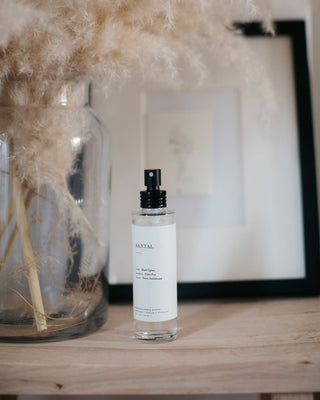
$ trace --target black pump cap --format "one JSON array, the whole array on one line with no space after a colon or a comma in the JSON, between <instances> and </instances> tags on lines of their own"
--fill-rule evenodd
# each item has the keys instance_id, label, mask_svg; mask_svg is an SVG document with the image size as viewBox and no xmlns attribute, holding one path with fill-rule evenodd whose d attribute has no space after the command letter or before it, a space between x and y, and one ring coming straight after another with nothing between
<instances>
[{"instance_id":1,"label":"black pump cap","mask_svg":"<svg viewBox=\"0 0 320 400\"><path fill-rule=\"evenodd\" d=\"M166 191L160 190L161 180L161 169L148 169L144 171L144 179L147 190L140 192L140 202L141 208L166 208Z\"/></svg>"},{"instance_id":2,"label":"black pump cap","mask_svg":"<svg viewBox=\"0 0 320 400\"><path fill-rule=\"evenodd\" d=\"M147 190L159 190L159 186L161 185L161 171L160 169L156 169L154 170L145 170L144 173L144 183L147 188Z\"/></svg>"}]
</instances>

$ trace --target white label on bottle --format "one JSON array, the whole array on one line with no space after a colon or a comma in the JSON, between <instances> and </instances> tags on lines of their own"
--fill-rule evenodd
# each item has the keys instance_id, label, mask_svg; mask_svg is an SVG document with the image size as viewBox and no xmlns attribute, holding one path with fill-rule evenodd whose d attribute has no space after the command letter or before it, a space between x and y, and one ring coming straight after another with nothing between
<instances>
[{"instance_id":1,"label":"white label on bottle","mask_svg":"<svg viewBox=\"0 0 320 400\"><path fill-rule=\"evenodd\" d=\"M152 322L169 320L177 317L177 282L176 259L176 224L162 226L142 226L132 225L133 265L133 294L134 318L141 321L148 321Z\"/></svg>"}]
</instances>

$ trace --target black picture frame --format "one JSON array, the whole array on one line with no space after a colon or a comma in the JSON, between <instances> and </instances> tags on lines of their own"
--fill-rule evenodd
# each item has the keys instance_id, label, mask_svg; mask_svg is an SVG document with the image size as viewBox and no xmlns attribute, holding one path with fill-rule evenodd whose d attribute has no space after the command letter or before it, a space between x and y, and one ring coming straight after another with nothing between
<instances>
[{"instance_id":1,"label":"black picture frame","mask_svg":"<svg viewBox=\"0 0 320 400\"><path fill-rule=\"evenodd\" d=\"M294 78L296 102L296 113L298 132L298 137L303 215L303 230L305 257L305 277L296 279L262 280L188 283L178 283L178 299L191 299L233 297L282 296L299 296L316 295L320 293L320 270L319 229L314 142L310 87L305 24L303 20L289 21L275 21L276 36L287 36L291 38L294 69ZM110 301L132 300L132 284L110 285ZM248 38L259 36L268 39L271 35L264 33L259 22L235 24L235 28L241 28Z\"/></svg>"}]
</instances>

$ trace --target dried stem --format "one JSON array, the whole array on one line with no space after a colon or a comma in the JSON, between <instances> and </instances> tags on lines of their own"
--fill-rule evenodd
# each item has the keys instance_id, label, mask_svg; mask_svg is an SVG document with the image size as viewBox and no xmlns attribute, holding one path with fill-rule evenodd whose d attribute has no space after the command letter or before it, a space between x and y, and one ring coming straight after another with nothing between
<instances>
[{"instance_id":1,"label":"dried stem","mask_svg":"<svg viewBox=\"0 0 320 400\"><path fill-rule=\"evenodd\" d=\"M4 217L0 222L0 240L2 236L10 222L14 214L14 206L12 198L11 200L6 213ZM22 195L23 193L25 189L26 188L22 187Z\"/></svg>"},{"instance_id":2,"label":"dried stem","mask_svg":"<svg viewBox=\"0 0 320 400\"><path fill-rule=\"evenodd\" d=\"M97 235L92 226L81 209L80 207L76 206L80 214L81 219L83 222L88 232L99 247L103 247L105 246L103 242L101 242L97 236ZM70 203L74 204L74 199L68 189L66 185L65 187L65 190L67 198Z\"/></svg>"},{"instance_id":3,"label":"dried stem","mask_svg":"<svg viewBox=\"0 0 320 400\"><path fill-rule=\"evenodd\" d=\"M16 218L18 231L21 239L22 250L23 252L24 264L27 274L32 304L34 308L34 316L38 332L39 331L47 330L47 324L44 315L44 309L42 297L36 263L32 247L31 237L27 217L26 207L24 202L22 190L17 173L16 165L14 159L11 157L10 164L10 179L12 191L12 196Z\"/></svg>"},{"instance_id":4,"label":"dried stem","mask_svg":"<svg viewBox=\"0 0 320 400\"><path fill-rule=\"evenodd\" d=\"M18 228L17 223L15 223L4 252L4 254L1 260L0 267L0 275L2 271L2 270L6 264L8 258L11 253L16 237L18 233ZM25 206L26 210L28 209L34 196L34 193L30 190L27 195L25 201Z\"/></svg>"},{"instance_id":5,"label":"dried stem","mask_svg":"<svg viewBox=\"0 0 320 400\"><path fill-rule=\"evenodd\" d=\"M71 312L69 317L53 317L52 315L44 314L40 314L45 318L54 321L66 321L73 320L77 318L82 316L83 312L81 311L76 314L72 315L71 316L72 312ZM33 309L34 312L39 314L39 312L19 291L13 288L7 287L3 287L3 285L0 289L5 289L10 291L14 293L22 299L29 308ZM51 328L50 331L52 331Z\"/></svg>"}]
</instances>

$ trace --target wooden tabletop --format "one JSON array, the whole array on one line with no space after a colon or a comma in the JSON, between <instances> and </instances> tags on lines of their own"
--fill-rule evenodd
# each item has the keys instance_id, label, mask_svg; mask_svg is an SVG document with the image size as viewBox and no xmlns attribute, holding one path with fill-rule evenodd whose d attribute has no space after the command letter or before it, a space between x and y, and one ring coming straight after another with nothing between
<instances>
[{"instance_id":1,"label":"wooden tabletop","mask_svg":"<svg viewBox=\"0 0 320 400\"><path fill-rule=\"evenodd\" d=\"M70 341L42 344L0 344L0 394L180 394L313 392L320 391L320 297L300 299L203 301L184 302L179 305L179 329L177 341L165 344L151 344L139 343L133 339L132 305L110 305L108 321L104 327L97 332L86 337Z\"/></svg>"}]
</instances>

